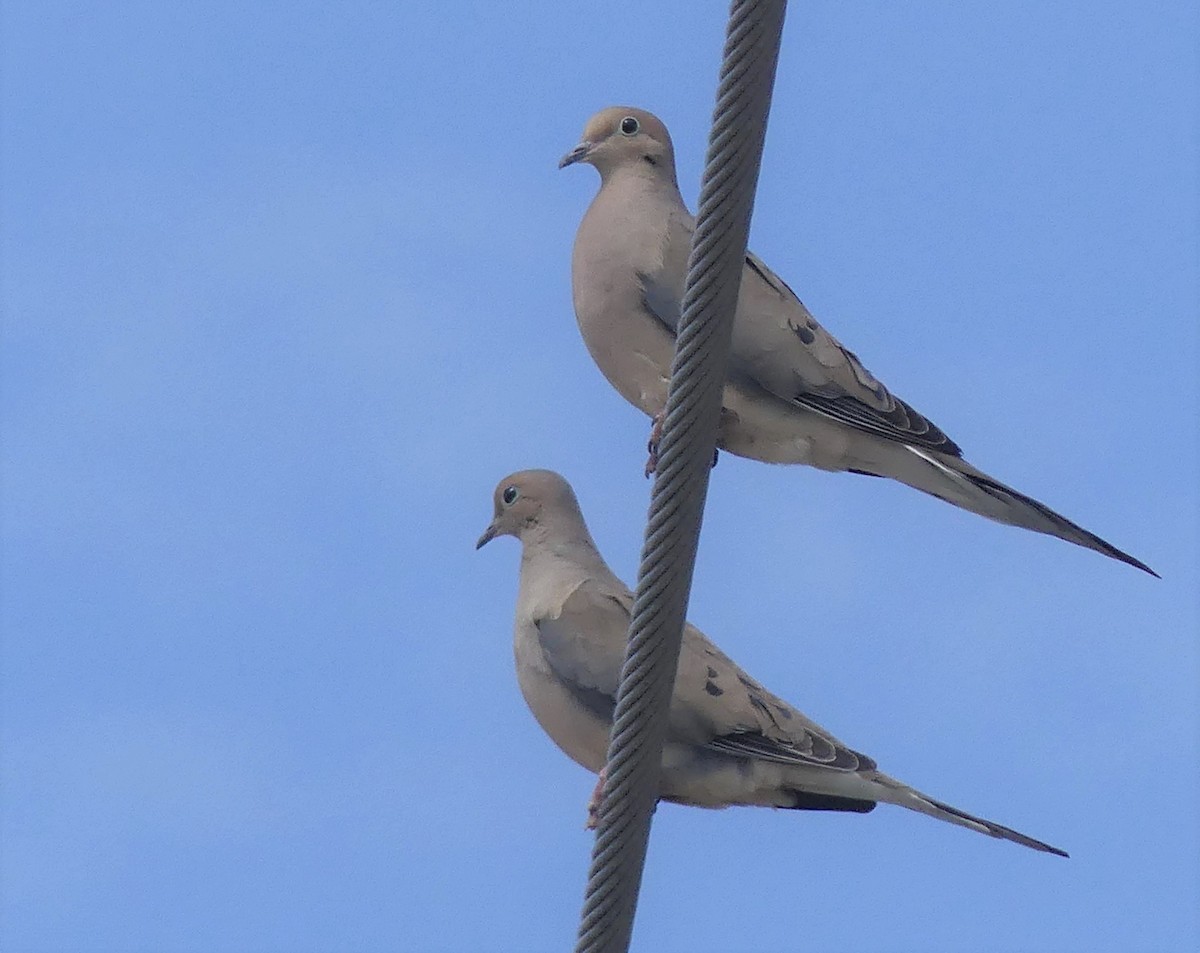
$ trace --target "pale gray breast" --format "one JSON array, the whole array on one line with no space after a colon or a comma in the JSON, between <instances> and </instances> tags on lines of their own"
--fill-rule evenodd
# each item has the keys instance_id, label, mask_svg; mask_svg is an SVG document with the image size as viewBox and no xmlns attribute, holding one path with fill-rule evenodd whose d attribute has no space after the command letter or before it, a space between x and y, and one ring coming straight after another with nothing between
<instances>
[{"instance_id":1,"label":"pale gray breast","mask_svg":"<svg viewBox=\"0 0 1200 953\"><path fill-rule=\"evenodd\" d=\"M633 187L623 189L607 186L596 196L577 233L572 266L573 298L577 321L589 353L607 379L630 403L649 414L659 413L665 404L666 384L674 349L674 334L645 309L642 274L662 272L667 235L668 216L654 209L661 201Z\"/></svg>"},{"instance_id":2,"label":"pale gray breast","mask_svg":"<svg viewBox=\"0 0 1200 953\"><path fill-rule=\"evenodd\" d=\"M610 726L592 707L582 704L574 692L557 677L546 661L539 642L535 625L518 623L515 633L514 650L519 687L528 707L544 731L567 756L588 770L598 773L605 762Z\"/></svg>"}]
</instances>

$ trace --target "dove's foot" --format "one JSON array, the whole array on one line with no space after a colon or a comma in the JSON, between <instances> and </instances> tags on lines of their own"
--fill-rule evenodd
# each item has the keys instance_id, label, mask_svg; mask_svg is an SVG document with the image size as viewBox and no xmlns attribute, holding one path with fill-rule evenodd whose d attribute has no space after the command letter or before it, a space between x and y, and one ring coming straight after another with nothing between
<instances>
[{"instance_id":1,"label":"dove's foot","mask_svg":"<svg viewBox=\"0 0 1200 953\"><path fill-rule=\"evenodd\" d=\"M644 477L649 478L656 472L658 461L658 452L663 428L664 412L659 412L653 416L650 434L647 445L648 457L644 470Z\"/></svg>"},{"instance_id":2,"label":"dove's foot","mask_svg":"<svg viewBox=\"0 0 1200 953\"><path fill-rule=\"evenodd\" d=\"M585 825L585 830L594 830L598 826L600 809L603 799L603 790L606 779L606 767L600 771L597 782L592 793L587 806L587 821Z\"/></svg>"},{"instance_id":3,"label":"dove's foot","mask_svg":"<svg viewBox=\"0 0 1200 953\"><path fill-rule=\"evenodd\" d=\"M657 471L659 446L661 439L663 427L663 413L658 413L652 419L652 426L647 448L649 456L644 469L644 474L647 479ZM719 459L719 449L714 447L711 466L715 468Z\"/></svg>"}]
</instances>

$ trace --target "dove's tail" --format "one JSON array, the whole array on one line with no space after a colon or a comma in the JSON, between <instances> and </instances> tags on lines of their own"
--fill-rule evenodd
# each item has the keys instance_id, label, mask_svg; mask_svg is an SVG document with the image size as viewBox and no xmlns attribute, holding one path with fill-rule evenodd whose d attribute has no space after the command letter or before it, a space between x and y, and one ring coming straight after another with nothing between
<instances>
[{"instance_id":1,"label":"dove's tail","mask_svg":"<svg viewBox=\"0 0 1200 953\"><path fill-rule=\"evenodd\" d=\"M895 444L884 465L872 469L873 474L892 478L965 509L999 522L1054 536L1096 551L1158 577L1156 573L1144 563L1062 516L1038 501L996 480L959 458L906 444Z\"/></svg>"},{"instance_id":2,"label":"dove's tail","mask_svg":"<svg viewBox=\"0 0 1200 953\"><path fill-rule=\"evenodd\" d=\"M880 774L874 779L889 793L882 800L997 838L1007 840L1030 848L1064 857L1069 856L1065 851L1028 836L1006 826L972 815L929 797L887 776Z\"/></svg>"}]
</instances>

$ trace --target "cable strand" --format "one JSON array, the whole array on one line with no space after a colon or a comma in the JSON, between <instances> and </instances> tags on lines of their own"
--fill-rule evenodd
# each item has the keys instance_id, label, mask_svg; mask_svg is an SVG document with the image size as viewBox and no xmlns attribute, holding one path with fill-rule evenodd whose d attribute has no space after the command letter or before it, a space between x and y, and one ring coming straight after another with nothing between
<instances>
[{"instance_id":1,"label":"cable strand","mask_svg":"<svg viewBox=\"0 0 1200 953\"><path fill-rule=\"evenodd\" d=\"M733 0L730 13L696 221L629 636L608 751L606 778L575 953L622 953L628 949L658 789L662 751L719 420L733 324L786 9L786 0Z\"/></svg>"}]
</instances>

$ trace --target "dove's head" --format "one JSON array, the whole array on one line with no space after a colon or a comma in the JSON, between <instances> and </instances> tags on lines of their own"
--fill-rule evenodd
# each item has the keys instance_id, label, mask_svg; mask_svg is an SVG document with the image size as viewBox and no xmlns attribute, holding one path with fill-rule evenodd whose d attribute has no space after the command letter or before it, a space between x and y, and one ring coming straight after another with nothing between
<instances>
[{"instance_id":1,"label":"dove's head","mask_svg":"<svg viewBox=\"0 0 1200 953\"><path fill-rule=\"evenodd\" d=\"M557 473L547 470L526 470L509 475L498 484L493 494L494 517L476 544L477 550L497 536L510 535L526 541L530 533L540 530L544 533L567 535L588 534L575 495L569 483Z\"/></svg>"},{"instance_id":2,"label":"dove's head","mask_svg":"<svg viewBox=\"0 0 1200 953\"><path fill-rule=\"evenodd\" d=\"M672 143L666 127L657 117L647 111L632 107L618 106L605 109L592 116L586 124L581 141L559 161L559 168L582 162L593 165L604 179L620 168L635 168L645 171L652 170L675 181L675 163Z\"/></svg>"}]
</instances>

